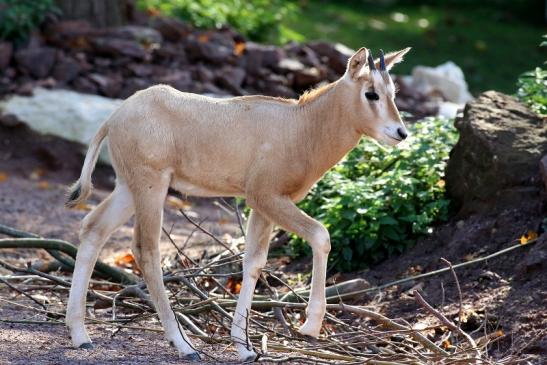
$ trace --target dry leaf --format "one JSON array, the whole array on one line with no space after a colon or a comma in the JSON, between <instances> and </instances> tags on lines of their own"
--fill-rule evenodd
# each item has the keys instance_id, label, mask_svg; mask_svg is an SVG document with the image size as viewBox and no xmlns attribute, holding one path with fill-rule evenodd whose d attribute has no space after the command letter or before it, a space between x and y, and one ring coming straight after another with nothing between
<instances>
[{"instance_id":1,"label":"dry leaf","mask_svg":"<svg viewBox=\"0 0 547 365\"><path fill-rule=\"evenodd\" d=\"M8 174L4 172L0 172L0 183L1 183L7 180L8 178Z\"/></svg>"},{"instance_id":2,"label":"dry leaf","mask_svg":"<svg viewBox=\"0 0 547 365\"><path fill-rule=\"evenodd\" d=\"M44 176L46 172L45 171L44 169L40 168L36 168L30 173L29 178L32 180L38 180Z\"/></svg>"},{"instance_id":3,"label":"dry leaf","mask_svg":"<svg viewBox=\"0 0 547 365\"><path fill-rule=\"evenodd\" d=\"M203 43L207 43L208 42L210 37L209 36L208 34L200 34L197 38L199 42Z\"/></svg>"},{"instance_id":4,"label":"dry leaf","mask_svg":"<svg viewBox=\"0 0 547 365\"><path fill-rule=\"evenodd\" d=\"M156 17L161 15L160 11L157 9L153 7L150 7L146 9L147 14L152 17Z\"/></svg>"},{"instance_id":5,"label":"dry leaf","mask_svg":"<svg viewBox=\"0 0 547 365\"><path fill-rule=\"evenodd\" d=\"M449 339L447 339L442 342L442 346L444 349L448 349L452 347L452 345Z\"/></svg>"},{"instance_id":6,"label":"dry leaf","mask_svg":"<svg viewBox=\"0 0 547 365\"><path fill-rule=\"evenodd\" d=\"M42 181L38 182L36 186L40 189L45 190L49 189L50 187L50 186L49 182L44 180L45 181Z\"/></svg>"},{"instance_id":7,"label":"dry leaf","mask_svg":"<svg viewBox=\"0 0 547 365\"><path fill-rule=\"evenodd\" d=\"M221 225L225 225L231 223L231 220L225 217L221 217L218 221L218 224Z\"/></svg>"},{"instance_id":8,"label":"dry leaf","mask_svg":"<svg viewBox=\"0 0 547 365\"><path fill-rule=\"evenodd\" d=\"M244 52L246 48L246 43L244 42L237 42L234 47L234 55L239 56L241 56Z\"/></svg>"},{"instance_id":9,"label":"dry leaf","mask_svg":"<svg viewBox=\"0 0 547 365\"><path fill-rule=\"evenodd\" d=\"M477 253L469 253L471 254L466 254L463 258L466 262L474 260L477 256Z\"/></svg>"},{"instance_id":10,"label":"dry leaf","mask_svg":"<svg viewBox=\"0 0 547 365\"><path fill-rule=\"evenodd\" d=\"M520 237L520 244L524 245L525 244L529 243L529 242L538 238L538 234L536 231L530 230L528 232Z\"/></svg>"},{"instance_id":11,"label":"dry leaf","mask_svg":"<svg viewBox=\"0 0 547 365\"><path fill-rule=\"evenodd\" d=\"M85 203L79 202L81 203L76 204L72 209L76 210L85 211L90 211L92 209L91 206Z\"/></svg>"},{"instance_id":12,"label":"dry leaf","mask_svg":"<svg viewBox=\"0 0 547 365\"><path fill-rule=\"evenodd\" d=\"M232 277L231 277L227 280L226 287L231 293L235 294L239 294L241 289L241 281L237 280Z\"/></svg>"},{"instance_id":13,"label":"dry leaf","mask_svg":"<svg viewBox=\"0 0 547 365\"><path fill-rule=\"evenodd\" d=\"M115 257L114 262L117 266L125 267L126 266L131 266L135 264L135 260L133 255L130 253L126 253L124 254L120 254Z\"/></svg>"},{"instance_id":14,"label":"dry leaf","mask_svg":"<svg viewBox=\"0 0 547 365\"><path fill-rule=\"evenodd\" d=\"M189 201L183 200L177 197L173 196L167 196L166 201L167 205L175 209L181 209L185 210L189 209L193 206L192 205Z\"/></svg>"},{"instance_id":15,"label":"dry leaf","mask_svg":"<svg viewBox=\"0 0 547 365\"><path fill-rule=\"evenodd\" d=\"M437 182L437 186L441 188L444 188L446 184L445 180L441 179Z\"/></svg>"}]
</instances>

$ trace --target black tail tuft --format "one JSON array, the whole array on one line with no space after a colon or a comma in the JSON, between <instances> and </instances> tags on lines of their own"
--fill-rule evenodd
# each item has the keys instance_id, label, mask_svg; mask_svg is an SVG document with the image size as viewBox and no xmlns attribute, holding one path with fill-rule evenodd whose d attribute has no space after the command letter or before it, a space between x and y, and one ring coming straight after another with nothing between
<instances>
[{"instance_id":1,"label":"black tail tuft","mask_svg":"<svg viewBox=\"0 0 547 365\"><path fill-rule=\"evenodd\" d=\"M79 198L81 194L81 186L80 182L69 191L69 195L66 204L67 206L71 205L71 203L78 199L80 199Z\"/></svg>"}]
</instances>

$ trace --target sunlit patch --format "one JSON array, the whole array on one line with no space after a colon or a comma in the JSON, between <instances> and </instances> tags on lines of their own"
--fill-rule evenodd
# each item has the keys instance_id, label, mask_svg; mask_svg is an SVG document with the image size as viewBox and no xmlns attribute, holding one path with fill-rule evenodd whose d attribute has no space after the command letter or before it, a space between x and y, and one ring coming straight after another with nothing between
<instances>
[{"instance_id":1,"label":"sunlit patch","mask_svg":"<svg viewBox=\"0 0 547 365\"><path fill-rule=\"evenodd\" d=\"M398 12L395 12L391 14L391 19L396 22L399 23L404 23L408 22L409 18L406 14Z\"/></svg>"},{"instance_id":2,"label":"sunlit patch","mask_svg":"<svg viewBox=\"0 0 547 365\"><path fill-rule=\"evenodd\" d=\"M418 27L419 27L424 29L429 27L430 23L426 18L420 18L417 22Z\"/></svg>"}]
</instances>

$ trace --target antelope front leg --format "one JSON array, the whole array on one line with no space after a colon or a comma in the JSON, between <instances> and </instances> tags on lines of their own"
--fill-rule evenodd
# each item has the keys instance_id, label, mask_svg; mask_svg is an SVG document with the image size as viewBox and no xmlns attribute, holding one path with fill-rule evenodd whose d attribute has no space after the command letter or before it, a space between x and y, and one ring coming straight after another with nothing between
<instances>
[{"instance_id":1,"label":"antelope front leg","mask_svg":"<svg viewBox=\"0 0 547 365\"><path fill-rule=\"evenodd\" d=\"M253 361L256 357L256 353L252 350L252 345L247 337L249 319L251 304L256 283L267 260L269 238L273 228L273 224L259 213L253 210L250 216L247 229L247 238L245 246L245 255L243 261L243 281L233 319L231 335L240 358L243 361Z\"/></svg>"},{"instance_id":2,"label":"antelope front leg","mask_svg":"<svg viewBox=\"0 0 547 365\"><path fill-rule=\"evenodd\" d=\"M322 326L322 322L326 311L326 300L325 293L326 271L328 255L331 247L329 234L326 228L319 222L310 217L296 206L291 200L286 197L280 196L271 196L266 199L263 194L259 199L248 199L248 204L285 229L298 235L308 241L312 249L313 255L313 265L311 291L308 306L306 311L307 317L306 321L300 329L300 333L313 337L318 337Z\"/></svg>"},{"instance_id":3,"label":"antelope front leg","mask_svg":"<svg viewBox=\"0 0 547 365\"><path fill-rule=\"evenodd\" d=\"M313 259L313 265L311 286L311 290L307 309L306 310L306 320L299 331L301 334L310 336L315 338L319 336L320 331L326 311L326 299L325 294L326 274L328 255L330 251L330 239L328 231L321 224L316 233L316 237L308 241L312 247Z\"/></svg>"}]
</instances>

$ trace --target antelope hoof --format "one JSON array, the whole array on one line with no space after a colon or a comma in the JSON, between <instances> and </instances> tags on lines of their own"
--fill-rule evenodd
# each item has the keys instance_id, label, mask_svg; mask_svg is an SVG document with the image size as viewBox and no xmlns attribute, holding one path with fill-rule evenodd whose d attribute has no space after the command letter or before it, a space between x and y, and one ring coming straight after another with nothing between
<instances>
[{"instance_id":1,"label":"antelope hoof","mask_svg":"<svg viewBox=\"0 0 547 365\"><path fill-rule=\"evenodd\" d=\"M299 330L299 333L305 336L308 336L313 338L317 338L319 337L320 329L321 327L309 323L311 322L307 321L301 327Z\"/></svg>"},{"instance_id":2,"label":"antelope hoof","mask_svg":"<svg viewBox=\"0 0 547 365\"><path fill-rule=\"evenodd\" d=\"M81 349L90 350L94 349L94 345L92 343L88 342L84 343L83 343L77 348Z\"/></svg>"},{"instance_id":3,"label":"antelope hoof","mask_svg":"<svg viewBox=\"0 0 547 365\"><path fill-rule=\"evenodd\" d=\"M245 363L250 362L254 362L256 361L258 357L256 353L246 356L248 357L245 358L240 360Z\"/></svg>"},{"instance_id":4,"label":"antelope hoof","mask_svg":"<svg viewBox=\"0 0 547 365\"><path fill-rule=\"evenodd\" d=\"M258 357L256 353L252 350L243 349L239 351L239 357L241 362L243 363L254 362Z\"/></svg>"},{"instance_id":5,"label":"antelope hoof","mask_svg":"<svg viewBox=\"0 0 547 365\"><path fill-rule=\"evenodd\" d=\"M185 355L184 354L184 359L190 361L199 361L201 360L201 356L196 352L192 353L189 354Z\"/></svg>"}]
</instances>

